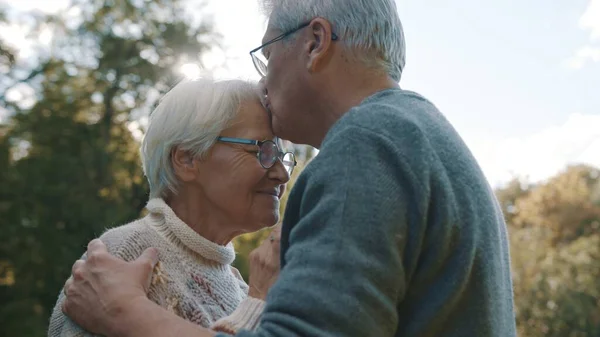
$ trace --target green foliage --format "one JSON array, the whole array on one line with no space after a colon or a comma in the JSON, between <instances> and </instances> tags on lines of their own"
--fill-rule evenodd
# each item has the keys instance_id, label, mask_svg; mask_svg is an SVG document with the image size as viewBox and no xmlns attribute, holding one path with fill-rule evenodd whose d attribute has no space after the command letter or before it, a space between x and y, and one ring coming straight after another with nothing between
<instances>
[{"instance_id":1,"label":"green foliage","mask_svg":"<svg viewBox=\"0 0 600 337\"><path fill-rule=\"evenodd\" d=\"M7 73L10 68L14 65L15 61L14 50L4 44L0 38L0 74ZM0 24L6 22L5 8L0 7Z\"/></svg>"},{"instance_id":2,"label":"green foliage","mask_svg":"<svg viewBox=\"0 0 600 337\"><path fill-rule=\"evenodd\" d=\"M262 230L257 232L244 234L235 238L233 242L235 247L236 253L236 258L233 264L240 272L243 278L248 282L249 270L249 259L248 259L250 252L260 245L268 236L271 230L270 228L266 228Z\"/></svg>"},{"instance_id":3,"label":"green foliage","mask_svg":"<svg viewBox=\"0 0 600 337\"><path fill-rule=\"evenodd\" d=\"M190 26L178 0L133 1L117 0L113 1L78 1L73 4L81 11L83 20L74 24L58 17L38 18L55 28L56 38L53 56L41 62L26 78L11 78L14 83L25 83L35 90L36 102L30 107L24 108L15 102L7 102L2 95L0 102L13 115L0 129L0 260L0 336L45 336L50 313L60 289L69 275L72 264L85 250L85 244L108 228L126 223L138 217L149 197L138 156L139 144L129 129L131 121L144 115L160 96L174 84L173 72L182 61L197 61L200 54L209 47L199 39L210 40L210 25Z\"/></svg>"}]
</instances>

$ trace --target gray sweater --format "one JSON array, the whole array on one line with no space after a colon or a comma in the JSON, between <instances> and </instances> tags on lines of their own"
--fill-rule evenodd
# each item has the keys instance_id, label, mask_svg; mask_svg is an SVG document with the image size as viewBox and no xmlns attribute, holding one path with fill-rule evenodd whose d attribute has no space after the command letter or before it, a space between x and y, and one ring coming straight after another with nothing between
<instances>
[{"instance_id":1,"label":"gray sweater","mask_svg":"<svg viewBox=\"0 0 600 337\"><path fill-rule=\"evenodd\" d=\"M501 209L477 162L452 126L430 102L415 93L390 88L375 94L344 115L329 131L318 155L306 168L297 181L289 198L282 231L282 268L279 280L269 292L260 327L256 332L241 332L236 336L303 336L502 337L516 336L507 234Z\"/></svg>"}]
</instances>

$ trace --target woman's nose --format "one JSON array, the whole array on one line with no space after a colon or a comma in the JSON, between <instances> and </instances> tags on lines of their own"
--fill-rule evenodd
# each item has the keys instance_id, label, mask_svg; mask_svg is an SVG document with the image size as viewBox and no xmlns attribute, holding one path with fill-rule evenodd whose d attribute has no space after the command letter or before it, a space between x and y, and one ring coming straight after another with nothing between
<instances>
[{"instance_id":1,"label":"woman's nose","mask_svg":"<svg viewBox=\"0 0 600 337\"><path fill-rule=\"evenodd\" d=\"M277 180L280 184L284 184L288 182L290 179L290 175L279 158L274 165L268 170L268 177L271 179Z\"/></svg>"}]
</instances>

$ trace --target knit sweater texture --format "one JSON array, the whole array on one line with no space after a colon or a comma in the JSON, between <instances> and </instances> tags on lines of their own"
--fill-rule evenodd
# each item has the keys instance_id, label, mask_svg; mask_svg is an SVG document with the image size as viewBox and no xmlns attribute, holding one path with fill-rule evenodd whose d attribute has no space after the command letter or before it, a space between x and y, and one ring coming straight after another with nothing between
<instances>
[{"instance_id":1,"label":"knit sweater texture","mask_svg":"<svg viewBox=\"0 0 600 337\"><path fill-rule=\"evenodd\" d=\"M477 162L457 132L435 106L418 94L396 88L377 92L346 113L329 131L318 154L300 175L291 192L286 206L281 235L281 271L278 280L269 292L259 328L253 332L239 332L239 337L310 336L329 337L512 337L516 335L507 232L501 209Z\"/></svg>"},{"instance_id":2,"label":"knit sweater texture","mask_svg":"<svg viewBox=\"0 0 600 337\"><path fill-rule=\"evenodd\" d=\"M108 230L100 238L110 253L127 261L135 260L146 248L153 247L158 248L159 262L155 268L148 297L157 304L185 319L204 327L230 334L242 329L255 330L264 305L264 301L248 297L248 287L237 270L230 265L235 259L234 245L221 246L202 237L177 217L170 207L161 199L152 199L147 203L148 216L128 224ZM67 337L94 336L81 328L62 313L61 308L64 297L62 289L51 317L48 332L48 337Z\"/></svg>"}]
</instances>

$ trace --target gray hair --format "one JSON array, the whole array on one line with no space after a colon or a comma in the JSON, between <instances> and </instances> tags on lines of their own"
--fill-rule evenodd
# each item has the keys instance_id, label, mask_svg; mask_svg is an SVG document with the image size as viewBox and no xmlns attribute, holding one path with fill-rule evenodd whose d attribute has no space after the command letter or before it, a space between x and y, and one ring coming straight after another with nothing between
<instances>
[{"instance_id":1,"label":"gray hair","mask_svg":"<svg viewBox=\"0 0 600 337\"><path fill-rule=\"evenodd\" d=\"M167 198L171 193L176 194L178 183L171 160L171 153L176 147L190 153L193 158L199 158L206 153L212 146L221 132L226 129L237 115L243 103L253 100L259 101L259 92L258 87L255 83L238 80L216 81L204 78L191 81L184 81L178 84L161 99L159 104L151 114L148 129L144 137L140 150L144 173L148 180L150 188L150 198Z\"/></svg>"},{"instance_id":2,"label":"gray hair","mask_svg":"<svg viewBox=\"0 0 600 337\"><path fill-rule=\"evenodd\" d=\"M392 79L399 82L405 63L405 40L403 30L394 0L259 0L265 13L269 18L269 24L283 32L291 30L308 21L318 17L326 18L332 25L334 31L340 38L340 42L345 44L354 53L356 58L368 66L384 69Z\"/></svg>"}]
</instances>

